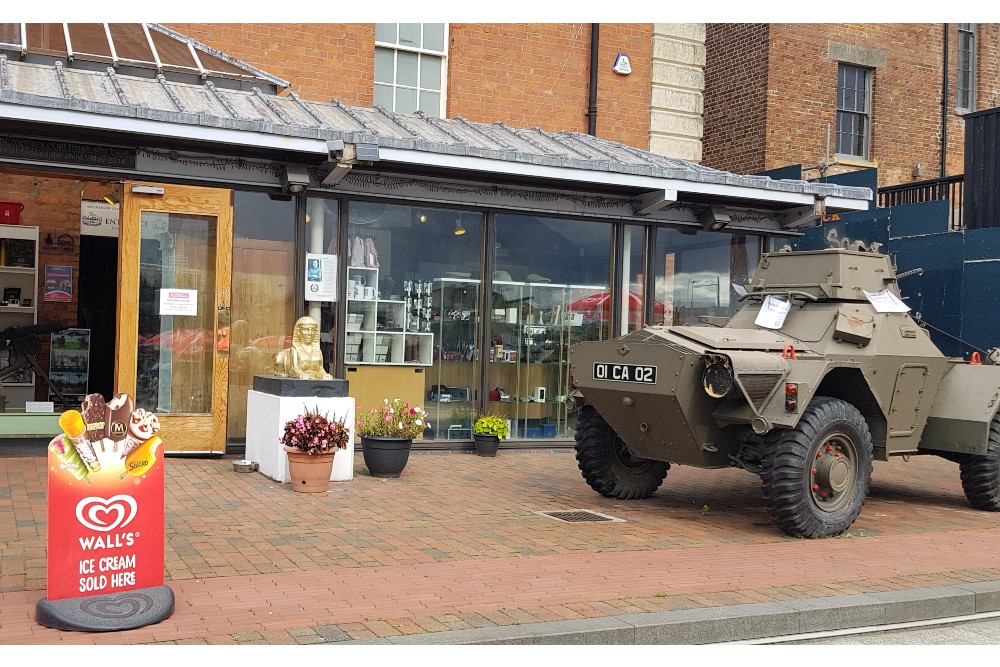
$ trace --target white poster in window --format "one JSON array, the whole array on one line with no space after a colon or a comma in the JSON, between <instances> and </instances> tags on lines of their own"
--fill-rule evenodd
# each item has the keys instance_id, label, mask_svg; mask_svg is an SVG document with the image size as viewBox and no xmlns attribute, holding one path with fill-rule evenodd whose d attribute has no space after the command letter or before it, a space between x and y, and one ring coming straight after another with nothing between
<instances>
[{"instance_id":1,"label":"white poster in window","mask_svg":"<svg viewBox=\"0 0 1000 667\"><path fill-rule=\"evenodd\" d=\"M766 328L773 329L780 329L783 324L790 309L791 303L785 298L772 295L766 297L762 303L760 311L755 320L755 325Z\"/></svg>"},{"instance_id":2,"label":"white poster in window","mask_svg":"<svg viewBox=\"0 0 1000 667\"><path fill-rule=\"evenodd\" d=\"M306 253L305 292L307 301L328 302L336 302L337 255Z\"/></svg>"},{"instance_id":3,"label":"white poster in window","mask_svg":"<svg viewBox=\"0 0 1000 667\"><path fill-rule=\"evenodd\" d=\"M899 313L910 311L910 308L891 292L887 288L878 292L872 293L865 290L864 293L866 297L872 304L878 313L890 313L894 312Z\"/></svg>"},{"instance_id":4,"label":"white poster in window","mask_svg":"<svg viewBox=\"0 0 1000 667\"><path fill-rule=\"evenodd\" d=\"M160 316L171 315L193 316L197 315L197 290L170 288L164 288L159 290L159 312Z\"/></svg>"}]
</instances>

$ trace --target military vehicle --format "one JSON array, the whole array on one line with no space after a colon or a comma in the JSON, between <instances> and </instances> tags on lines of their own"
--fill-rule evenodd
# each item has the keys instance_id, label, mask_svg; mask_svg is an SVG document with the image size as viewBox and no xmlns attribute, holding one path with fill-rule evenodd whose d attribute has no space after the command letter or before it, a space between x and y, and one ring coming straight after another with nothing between
<instances>
[{"instance_id":1,"label":"military vehicle","mask_svg":"<svg viewBox=\"0 0 1000 667\"><path fill-rule=\"evenodd\" d=\"M869 490L873 462L933 453L958 464L964 493L975 508L1000 511L1000 366L989 363L1000 358L994 351L984 361L975 352L970 360L945 357L901 301L896 271L887 256L858 243L849 248L765 253L740 299L745 303L722 325L650 326L613 340L578 343L572 350L574 402L579 409L575 455L584 478L600 495L620 499L647 498L662 484L672 464L709 468L738 467L759 475L770 518L787 534L809 538L838 535L847 530L858 516Z\"/></svg>"}]
</instances>

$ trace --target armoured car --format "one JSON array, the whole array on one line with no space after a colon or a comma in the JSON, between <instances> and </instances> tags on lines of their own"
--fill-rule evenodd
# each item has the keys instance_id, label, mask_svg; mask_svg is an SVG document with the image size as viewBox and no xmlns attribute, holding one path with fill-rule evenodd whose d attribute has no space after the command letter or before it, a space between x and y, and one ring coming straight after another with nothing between
<instances>
[{"instance_id":1,"label":"armoured car","mask_svg":"<svg viewBox=\"0 0 1000 667\"><path fill-rule=\"evenodd\" d=\"M722 325L650 326L613 340L579 343L572 349L574 400L579 410L575 442L578 465L589 486L604 496L620 499L647 498L662 484L672 464L711 468L739 467L759 476L770 519L787 534L809 538L840 535L856 520L869 491L873 462L935 454L958 464L962 486L971 505L982 510L1000 511L1000 366L991 363L999 355L974 353L970 360L945 357L911 315L900 295L897 275L889 257L859 243L849 248L765 253L750 283L740 290L741 308Z\"/></svg>"}]
</instances>

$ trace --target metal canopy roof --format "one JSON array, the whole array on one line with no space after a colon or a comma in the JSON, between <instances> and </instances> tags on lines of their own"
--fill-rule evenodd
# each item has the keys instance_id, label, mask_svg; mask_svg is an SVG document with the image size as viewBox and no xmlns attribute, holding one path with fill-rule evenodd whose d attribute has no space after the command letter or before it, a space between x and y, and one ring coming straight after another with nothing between
<instances>
[{"instance_id":1,"label":"metal canopy roof","mask_svg":"<svg viewBox=\"0 0 1000 667\"><path fill-rule=\"evenodd\" d=\"M102 70L77 68L57 61L50 64L13 60L0 50L0 119L39 126L70 128L115 137L131 135L140 139L175 143L179 148L212 145L218 150L257 150L263 156L281 153L305 164L317 164L328 159L327 140L378 144L383 169L392 164L404 169L494 176L498 181L523 179L523 183L570 183L597 188L650 192L653 207L658 199L724 198L770 209L807 208L823 197L827 212L866 209L873 193L867 188L738 175L579 133L471 122L462 118L446 119L345 105L335 99L329 103L308 102L291 93L286 96L269 94L254 85L250 90L223 88L209 78L197 83L172 80L161 73L152 77L121 74L109 65ZM142 58L137 43L128 57Z\"/></svg>"},{"instance_id":2,"label":"metal canopy roof","mask_svg":"<svg viewBox=\"0 0 1000 667\"><path fill-rule=\"evenodd\" d=\"M70 64L78 62L109 64L114 68L125 67L146 69L160 73L171 72L190 74L205 78L229 79L285 88L289 83L156 23L0 23L0 51L6 51L27 62L50 62L58 58Z\"/></svg>"}]
</instances>

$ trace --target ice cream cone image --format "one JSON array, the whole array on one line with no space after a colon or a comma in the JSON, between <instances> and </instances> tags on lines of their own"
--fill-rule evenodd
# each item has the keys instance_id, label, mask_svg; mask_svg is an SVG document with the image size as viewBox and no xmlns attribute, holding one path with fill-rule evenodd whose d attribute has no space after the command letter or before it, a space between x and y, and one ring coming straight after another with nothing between
<instances>
[{"instance_id":1,"label":"ice cream cone image","mask_svg":"<svg viewBox=\"0 0 1000 667\"><path fill-rule=\"evenodd\" d=\"M94 472L99 471L101 467L92 444L86 437L86 426L82 414L76 410L68 410L59 416L59 424L88 468Z\"/></svg>"}]
</instances>

